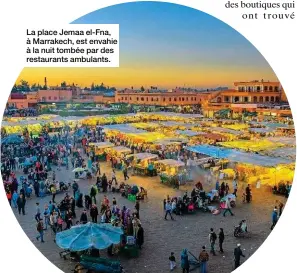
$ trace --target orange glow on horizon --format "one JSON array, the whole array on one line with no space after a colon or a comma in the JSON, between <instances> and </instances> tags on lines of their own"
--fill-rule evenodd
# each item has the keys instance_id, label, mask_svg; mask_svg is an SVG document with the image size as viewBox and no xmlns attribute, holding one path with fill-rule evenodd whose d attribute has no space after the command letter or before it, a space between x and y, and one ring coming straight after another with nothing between
<instances>
[{"instance_id":1,"label":"orange glow on horizon","mask_svg":"<svg viewBox=\"0 0 297 273\"><path fill-rule=\"evenodd\" d=\"M170 67L162 66L148 67L135 64L128 67L110 68L24 68L15 82L17 83L22 79L27 81L31 84L35 83L43 85L45 76L49 86L53 86L60 85L64 80L68 84L78 84L81 88L88 87L93 83L98 84L104 83L107 86L119 88L130 88L132 85L136 89L142 87L157 86L163 88L173 88L177 86L194 87L210 87L227 86L232 88L235 81L248 81L258 79L263 79L273 81L278 80L269 67L265 68L260 68L257 70L239 67L215 67L209 66L199 67Z\"/></svg>"}]
</instances>

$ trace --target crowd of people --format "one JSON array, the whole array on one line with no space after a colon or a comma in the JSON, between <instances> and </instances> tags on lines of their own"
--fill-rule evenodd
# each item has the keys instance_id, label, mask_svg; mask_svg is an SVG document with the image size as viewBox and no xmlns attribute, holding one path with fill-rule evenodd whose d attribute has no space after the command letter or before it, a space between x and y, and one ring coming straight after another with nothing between
<instances>
[{"instance_id":1,"label":"crowd of people","mask_svg":"<svg viewBox=\"0 0 297 273\"><path fill-rule=\"evenodd\" d=\"M102 167L98 157L93 151L88 150L88 144L92 142L109 141L119 145L123 145L131 148L132 152L150 152L149 147L144 144L136 144L117 138L108 139L99 125L94 128L76 128L73 134L66 130L62 130L57 134L52 135L46 132L38 137L34 137L28 133L24 135L22 144L6 144L1 146L1 172L8 200L13 208L21 215L26 215L27 201L33 198L37 200L34 218L38 234L35 238L44 244L44 233L49 229L54 240L56 233L69 229L75 225L85 224L89 222L98 223L107 223L122 228L126 236L132 236L135 240L137 246L141 249L144 243L144 231L140 218L140 202L136 199L132 209L120 204L116 197L117 191L127 197L129 192L141 196L145 193L144 189L139 190L119 181L126 181L130 179L128 171L129 161L124 158L110 157L111 172L107 173ZM164 219L175 219L174 215L181 215L190 213L197 209L206 209L216 196L219 200L226 197L223 217L229 212L233 216L231 200L228 196L232 193L237 198L238 190L237 180L232 181L232 191L228 182L216 181L214 196L209 196L205 191L201 182L197 183L189 195L186 191L182 197L168 197L163 201L164 213ZM75 172L76 178L95 178L95 183L90 188L88 193L83 193L77 181L62 181L58 179L60 171L80 169L84 170ZM216 255L216 245L218 240L219 252L224 253L223 246L225 237L223 228L218 229L218 236L211 227L209 235L210 254ZM164 150L159 153L160 158L175 158L186 163L191 157L190 153L183 150ZM209 255L204 245L198 257L201 273L205 273L209 259ZM278 202L273 210L271 231L273 229L282 213L284 203ZM184 249L181 255L181 265L183 272L189 272L190 266L188 251ZM234 264L236 269L240 264L240 258L244 257L239 244L234 251ZM251 186L247 185L243 193L243 201L249 204L252 200ZM122 166L123 177L118 179L115 169L120 159ZM172 251L169 258L171 271L176 268L176 259ZM41 206L41 199L47 195L51 195L50 200ZM114 196L110 201L106 194L111 192ZM58 203L56 199L57 194L64 197ZM85 169L89 169L86 176L82 177Z\"/></svg>"}]
</instances>

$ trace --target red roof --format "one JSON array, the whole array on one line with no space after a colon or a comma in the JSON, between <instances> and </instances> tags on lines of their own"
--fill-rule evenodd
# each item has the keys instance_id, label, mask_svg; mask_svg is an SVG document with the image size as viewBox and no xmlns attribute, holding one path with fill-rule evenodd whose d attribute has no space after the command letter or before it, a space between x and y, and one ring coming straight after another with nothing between
<instances>
[{"instance_id":1,"label":"red roof","mask_svg":"<svg viewBox=\"0 0 297 273\"><path fill-rule=\"evenodd\" d=\"M28 97L24 94L18 93L13 93L15 94L11 94L11 99L25 99Z\"/></svg>"}]
</instances>

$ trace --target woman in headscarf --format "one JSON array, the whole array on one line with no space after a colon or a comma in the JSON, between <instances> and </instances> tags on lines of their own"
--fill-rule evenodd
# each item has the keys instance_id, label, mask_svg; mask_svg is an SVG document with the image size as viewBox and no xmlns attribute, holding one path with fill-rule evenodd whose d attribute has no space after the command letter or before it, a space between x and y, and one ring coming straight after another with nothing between
<instances>
[{"instance_id":1,"label":"woman in headscarf","mask_svg":"<svg viewBox=\"0 0 297 273\"><path fill-rule=\"evenodd\" d=\"M188 254L187 249L183 249L181 255L181 267L183 271L183 273L189 273L189 270L190 268Z\"/></svg>"}]
</instances>

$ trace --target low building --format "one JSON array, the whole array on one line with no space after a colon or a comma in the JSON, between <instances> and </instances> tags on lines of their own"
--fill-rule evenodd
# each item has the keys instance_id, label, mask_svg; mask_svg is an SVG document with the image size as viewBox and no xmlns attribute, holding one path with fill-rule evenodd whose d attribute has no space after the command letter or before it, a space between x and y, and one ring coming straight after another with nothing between
<instances>
[{"instance_id":1,"label":"low building","mask_svg":"<svg viewBox=\"0 0 297 273\"><path fill-rule=\"evenodd\" d=\"M31 108L36 107L38 101L37 96L37 92L31 92L26 94L20 93L12 93L9 97L7 102L7 106L11 108L23 109L24 108Z\"/></svg>"},{"instance_id":2,"label":"low building","mask_svg":"<svg viewBox=\"0 0 297 273\"><path fill-rule=\"evenodd\" d=\"M38 102L43 103L51 103L66 102L70 102L72 99L72 90L54 90L51 89L47 90L39 90L37 91L38 97Z\"/></svg>"},{"instance_id":3,"label":"low building","mask_svg":"<svg viewBox=\"0 0 297 273\"><path fill-rule=\"evenodd\" d=\"M164 92L158 91L160 92L154 91L155 92L146 91L140 92L142 91L129 90L115 91L115 103L122 103L138 105L144 105L167 106L181 106L202 104L203 102L208 100L212 92L189 92L178 90L171 90Z\"/></svg>"},{"instance_id":4,"label":"low building","mask_svg":"<svg viewBox=\"0 0 297 273\"><path fill-rule=\"evenodd\" d=\"M260 116L277 116L281 117L292 116L290 109L284 109L273 107L282 103L287 103L287 99L284 91L279 82L273 82L261 80L262 81L238 82L234 82L234 89L232 89L216 92L208 102L209 103L203 105L203 112L205 117L214 117L217 112L221 110L228 109L229 111L229 116L235 118L240 117L245 112L256 112Z\"/></svg>"}]
</instances>

